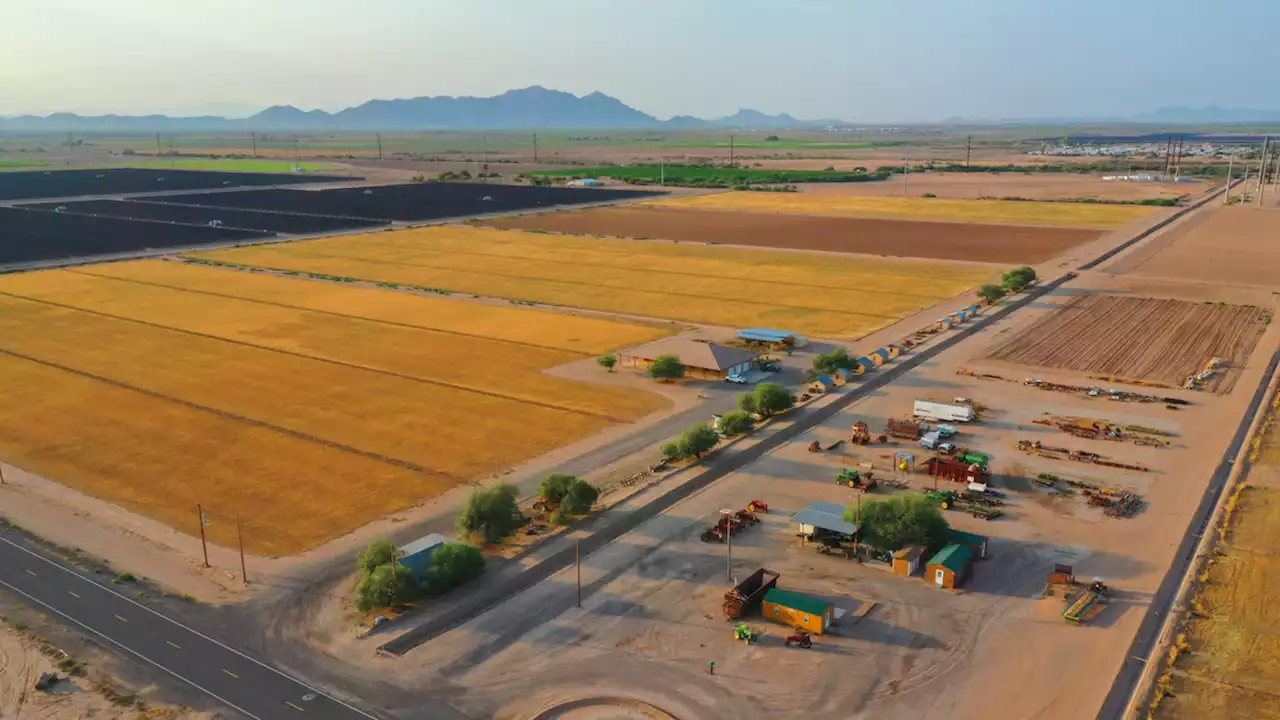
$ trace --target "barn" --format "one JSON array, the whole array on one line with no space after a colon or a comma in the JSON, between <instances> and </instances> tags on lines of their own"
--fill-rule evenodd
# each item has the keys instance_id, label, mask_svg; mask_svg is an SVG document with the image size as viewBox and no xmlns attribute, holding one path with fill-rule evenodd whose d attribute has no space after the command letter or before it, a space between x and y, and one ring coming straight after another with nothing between
<instances>
[{"instance_id":1,"label":"barn","mask_svg":"<svg viewBox=\"0 0 1280 720\"><path fill-rule=\"evenodd\" d=\"M759 353L721 346L708 341L690 338L667 338L617 353L619 366L647 369L657 357L670 355L678 357L686 369L684 377L705 380L723 380L731 374L746 375L759 360Z\"/></svg>"}]
</instances>

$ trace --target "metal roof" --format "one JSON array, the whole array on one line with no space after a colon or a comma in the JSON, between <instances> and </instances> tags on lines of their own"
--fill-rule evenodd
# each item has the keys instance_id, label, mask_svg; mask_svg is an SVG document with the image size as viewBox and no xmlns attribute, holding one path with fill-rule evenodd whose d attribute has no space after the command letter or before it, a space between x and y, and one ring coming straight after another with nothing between
<instances>
[{"instance_id":1,"label":"metal roof","mask_svg":"<svg viewBox=\"0 0 1280 720\"><path fill-rule=\"evenodd\" d=\"M676 355L684 365L695 368L722 371L759 358L759 353L721 346L709 342L687 338L667 338L619 352L620 355L643 358L649 360L665 355Z\"/></svg>"},{"instance_id":2,"label":"metal roof","mask_svg":"<svg viewBox=\"0 0 1280 720\"><path fill-rule=\"evenodd\" d=\"M402 558L406 558L423 551L449 542L448 538L439 534L433 533L406 544L398 548L400 554Z\"/></svg>"},{"instance_id":3,"label":"metal roof","mask_svg":"<svg viewBox=\"0 0 1280 720\"><path fill-rule=\"evenodd\" d=\"M739 332L739 337L750 339L765 340L779 342L785 341L786 339L796 337L796 333L792 332L772 329L760 328L748 328Z\"/></svg>"},{"instance_id":4,"label":"metal roof","mask_svg":"<svg viewBox=\"0 0 1280 720\"><path fill-rule=\"evenodd\" d=\"M965 545L951 544L944 547L928 561L927 565L941 565L957 573L962 572L964 568L973 558L973 551Z\"/></svg>"},{"instance_id":5,"label":"metal roof","mask_svg":"<svg viewBox=\"0 0 1280 720\"><path fill-rule=\"evenodd\" d=\"M820 599L794 592L779 589L775 587L767 591L763 599L764 601L812 615L824 615L828 609L832 607L832 603Z\"/></svg>"},{"instance_id":6,"label":"metal roof","mask_svg":"<svg viewBox=\"0 0 1280 720\"><path fill-rule=\"evenodd\" d=\"M854 535L857 531L857 525L848 522L843 519L845 508L839 504L826 502L815 502L793 516L792 520L797 523L848 535Z\"/></svg>"}]
</instances>

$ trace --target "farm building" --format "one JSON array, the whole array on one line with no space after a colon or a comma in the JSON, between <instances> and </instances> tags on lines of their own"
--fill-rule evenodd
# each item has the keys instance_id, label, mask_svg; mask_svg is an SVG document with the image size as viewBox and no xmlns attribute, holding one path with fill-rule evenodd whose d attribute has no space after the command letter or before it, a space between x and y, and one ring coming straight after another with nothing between
<instances>
[{"instance_id":1,"label":"farm building","mask_svg":"<svg viewBox=\"0 0 1280 720\"><path fill-rule=\"evenodd\" d=\"M763 598L762 609L764 617L780 624L805 630L816 635L821 635L830 627L834 617L834 607L830 602L802 594L779 589L775 587L767 592Z\"/></svg>"},{"instance_id":2,"label":"farm building","mask_svg":"<svg viewBox=\"0 0 1280 720\"><path fill-rule=\"evenodd\" d=\"M909 577L919 571L925 551L925 547L914 545L894 551L891 564L894 574L901 577Z\"/></svg>"},{"instance_id":3,"label":"farm building","mask_svg":"<svg viewBox=\"0 0 1280 720\"><path fill-rule=\"evenodd\" d=\"M686 369L686 377L707 380L723 380L730 374L745 374L758 362L759 353L721 346L707 341L685 338L667 338L617 353L619 365L623 367L648 368L657 357L671 355L677 356Z\"/></svg>"},{"instance_id":4,"label":"farm building","mask_svg":"<svg viewBox=\"0 0 1280 720\"><path fill-rule=\"evenodd\" d=\"M876 368L876 363L866 356L857 358L854 362L855 364L853 370L855 374L862 374Z\"/></svg>"},{"instance_id":5,"label":"farm building","mask_svg":"<svg viewBox=\"0 0 1280 720\"><path fill-rule=\"evenodd\" d=\"M835 380L829 376L823 375L810 382L807 387L807 392L814 394L822 394L835 388L837 384Z\"/></svg>"},{"instance_id":6,"label":"farm building","mask_svg":"<svg viewBox=\"0 0 1280 720\"><path fill-rule=\"evenodd\" d=\"M760 344L779 349L786 348L801 348L808 345L808 338L788 331L759 328L748 328L739 332L738 338L749 343Z\"/></svg>"},{"instance_id":7,"label":"farm building","mask_svg":"<svg viewBox=\"0 0 1280 720\"><path fill-rule=\"evenodd\" d=\"M853 377L859 373L851 369L839 368L832 374L832 379L839 385L847 384L852 381Z\"/></svg>"},{"instance_id":8,"label":"farm building","mask_svg":"<svg viewBox=\"0 0 1280 720\"><path fill-rule=\"evenodd\" d=\"M438 549L449 542L445 536L433 533L413 541L399 548L399 564L409 570L415 578L421 581L425 579L428 573L432 556Z\"/></svg>"},{"instance_id":9,"label":"farm building","mask_svg":"<svg viewBox=\"0 0 1280 720\"><path fill-rule=\"evenodd\" d=\"M844 520L845 508L839 504L819 501L811 504L791 518L797 525L797 532L802 535L809 536L820 530L829 533L852 538L857 532L857 525Z\"/></svg>"},{"instance_id":10,"label":"farm building","mask_svg":"<svg viewBox=\"0 0 1280 720\"><path fill-rule=\"evenodd\" d=\"M970 574L974 557L974 552L964 545L956 544L950 544L945 546L927 562L926 576L937 586L949 589L954 589L964 582Z\"/></svg>"},{"instance_id":11,"label":"farm building","mask_svg":"<svg viewBox=\"0 0 1280 720\"><path fill-rule=\"evenodd\" d=\"M987 555L988 538L985 536L958 530L951 528L949 531L949 539L951 543L959 544L968 547L975 555L977 559L985 559Z\"/></svg>"}]
</instances>

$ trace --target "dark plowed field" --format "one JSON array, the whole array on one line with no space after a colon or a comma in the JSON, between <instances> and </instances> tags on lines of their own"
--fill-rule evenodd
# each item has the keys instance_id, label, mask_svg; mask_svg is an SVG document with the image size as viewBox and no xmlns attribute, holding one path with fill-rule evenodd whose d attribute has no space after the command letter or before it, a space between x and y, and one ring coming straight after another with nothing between
<instances>
[{"instance_id":1,"label":"dark plowed field","mask_svg":"<svg viewBox=\"0 0 1280 720\"><path fill-rule=\"evenodd\" d=\"M223 227L291 234L321 233L349 229L369 228L389 224L385 221L230 209L167 204L156 202L104 200L24 205L23 208L51 210L61 206L68 213L86 215L163 221L203 226L216 221Z\"/></svg>"},{"instance_id":2,"label":"dark plowed field","mask_svg":"<svg viewBox=\"0 0 1280 720\"><path fill-rule=\"evenodd\" d=\"M771 247L999 263L1039 263L1102 235L1100 230L897 220L741 212L687 210L644 207L610 207L481 221L486 225L502 228Z\"/></svg>"},{"instance_id":3,"label":"dark plowed field","mask_svg":"<svg viewBox=\"0 0 1280 720\"><path fill-rule=\"evenodd\" d=\"M181 247L244 239L270 237L271 233L154 222L147 222L0 207L0 263L14 263L130 252L153 248Z\"/></svg>"},{"instance_id":4,"label":"dark plowed field","mask_svg":"<svg viewBox=\"0 0 1280 720\"><path fill-rule=\"evenodd\" d=\"M157 199L168 203L340 216L401 221L418 221L481 214L646 197L655 194L641 191L577 188L565 188L457 183L416 183L412 184L311 191L278 189L225 193L175 195Z\"/></svg>"},{"instance_id":5,"label":"dark plowed field","mask_svg":"<svg viewBox=\"0 0 1280 720\"><path fill-rule=\"evenodd\" d=\"M241 187L359 180L359 178L301 174L286 174L116 168L112 169L13 172L0 173L0 200L9 200L174 191L231 187Z\"/></svg>"}]
</instances>

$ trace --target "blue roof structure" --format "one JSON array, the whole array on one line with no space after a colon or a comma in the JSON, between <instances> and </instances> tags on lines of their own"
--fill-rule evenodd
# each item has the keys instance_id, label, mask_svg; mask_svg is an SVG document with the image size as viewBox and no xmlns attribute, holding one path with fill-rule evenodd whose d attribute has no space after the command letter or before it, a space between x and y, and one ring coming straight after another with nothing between
<instances>
[{"instance_id":1,"label":"blue roof structure","mask_svg":"<svg viewBox=\"0 0 1280 720\"><path fill-rule=\"evenodd\" d=\"M744 339L768 342L785 342L790 339L794 338L796 334L792 332L771 329L757 328L748 328L739 332L738 337Z\"/></svg>"},{"instance_id":2,"label":"blue roof structure","mask_svg":"<svg viewBox=\"0 0 1280 720\"><path fill-rule=\"evenodd\" d=\"M797 523L847 535L854 535L857 531L857 526L843 519L845 508L839 504L826 502L814 502L802 511L793 516L792 520Z\"/></svg>"},{"instance_id":3,"label":"blue roof structure","mask_svg":"<svg viewBox=\"0 0 1280 720\"><path fill-rule=\"evenodd\" d=\"M871 369L875 367L874 362L867 357L863 356L856 359L855 362L861 366L866 369Z\"/></svg>"}]
</instances>

